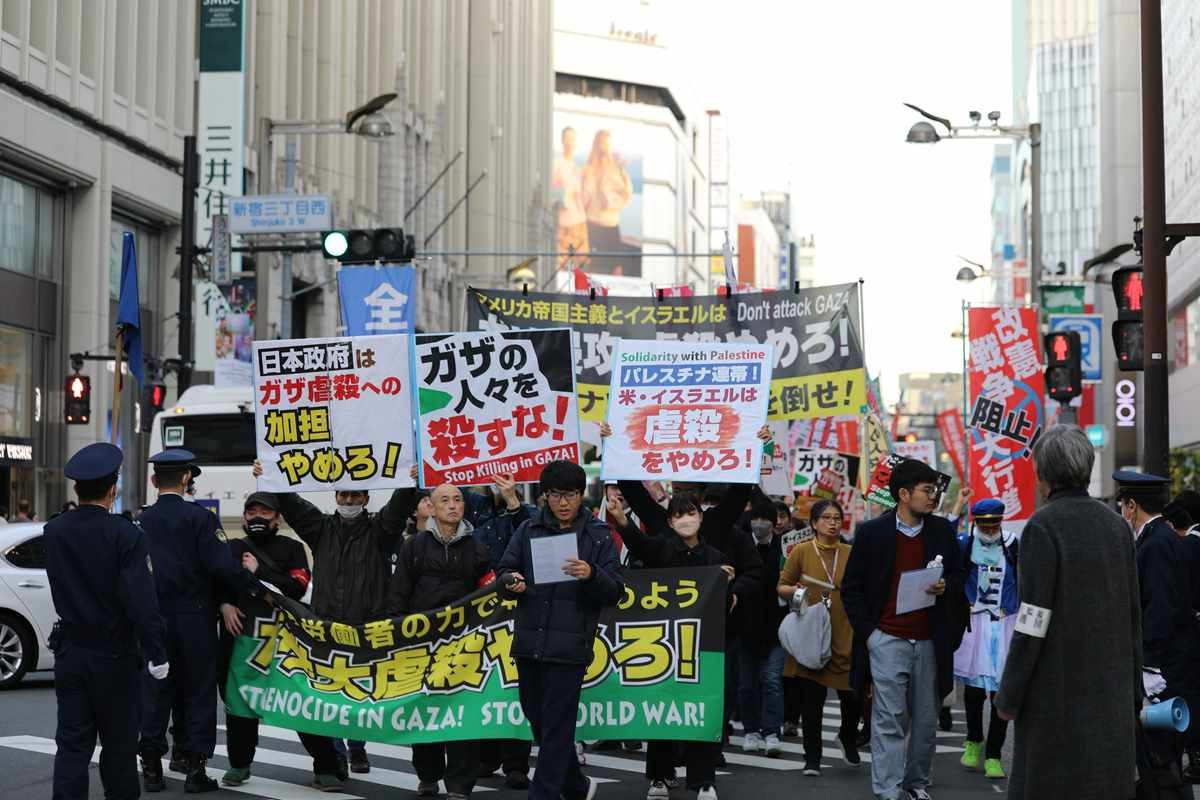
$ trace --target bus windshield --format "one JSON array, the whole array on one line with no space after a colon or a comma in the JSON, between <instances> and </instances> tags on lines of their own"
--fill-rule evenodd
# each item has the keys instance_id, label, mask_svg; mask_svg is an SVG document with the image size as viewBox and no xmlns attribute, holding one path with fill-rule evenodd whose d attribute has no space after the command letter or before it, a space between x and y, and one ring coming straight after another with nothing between
<instances>
[{"instance_id":1,"label":"bus windshield","mask_svg":"<svg viewBox=\"0 0 1200 800\"><path fill-rule=\"evenodd\" d=\"M182 447L192 452L196 458L195 463L201 466L216 465L249 465L256 459L255 436L255 422L253 413L228 413L222 414L176 416L162 421L162 440L165 448Z\"/></svg>"}]
</instances>

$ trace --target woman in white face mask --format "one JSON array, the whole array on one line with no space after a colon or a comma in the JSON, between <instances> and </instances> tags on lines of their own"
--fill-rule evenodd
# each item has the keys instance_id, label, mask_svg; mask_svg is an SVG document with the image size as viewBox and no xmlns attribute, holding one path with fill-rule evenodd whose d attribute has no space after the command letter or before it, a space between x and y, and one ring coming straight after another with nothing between
<instances>
[{"instance_id":1,"label":"woman in white face mask","mask_svg":"<svg viewBox=\"0 0 1200 800\"><path fill-rule=\"evenodd\" d=\"M1000 500L984 498L971 506L972 532L961 541L963 557L969 569L964 587L966 604L969 608L969 625L955 654L954 667L956 680L963 684L968 731L961 763L967 769L979 769L982 754L985 776L994 779L1003 779L1005 775L1001 762L1001 751L1006 737L1007 723L997 715L993 705L985 744L982 719L984 700L997 691L1014 631L1019 603L1017 587L1017 541L1003 531L1001 524L1005 508Z\"/></svg>"}]
</instances>

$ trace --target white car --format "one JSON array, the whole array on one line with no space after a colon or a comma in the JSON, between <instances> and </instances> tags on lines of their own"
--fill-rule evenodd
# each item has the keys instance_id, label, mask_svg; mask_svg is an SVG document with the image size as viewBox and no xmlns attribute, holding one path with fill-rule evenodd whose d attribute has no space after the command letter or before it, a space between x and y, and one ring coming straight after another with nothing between
<instances>
[{"instance_id":1,"label":"white car","mask_svg":"<svg viewBox=\"0 0 1200 800\"><path fill-rule=\"evenodd\" d=\"M45 554L42 537L43 522L0 524L0 688L7 688L20 682L25 674L32 671L53 669L54 655L45 644L58 615L54 607L45 568Z\"/></svg>"}]
</instances>

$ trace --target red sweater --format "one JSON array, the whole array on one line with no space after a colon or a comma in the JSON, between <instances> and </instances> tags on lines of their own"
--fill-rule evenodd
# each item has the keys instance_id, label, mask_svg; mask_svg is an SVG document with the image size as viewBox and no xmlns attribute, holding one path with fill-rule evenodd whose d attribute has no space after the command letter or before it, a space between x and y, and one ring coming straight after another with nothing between
<instances>
[{"instance_id":1,"label":"red sweater","mask_svg":"<svg viewBox=\"0 0 1200 800\"><path fill-rule=\"evenodd\" d=\"M878 628L885 633L895 637L913 640L932 640L932 633L928 609L921 609L900 615L896 614L897 595L900 576L902 572L923 568L925 565L923 531L912 537L906 536L898 531L894 534L896 539L896 554L892 574L889 596L883 608Z\"/></svg>"}]
</instances>

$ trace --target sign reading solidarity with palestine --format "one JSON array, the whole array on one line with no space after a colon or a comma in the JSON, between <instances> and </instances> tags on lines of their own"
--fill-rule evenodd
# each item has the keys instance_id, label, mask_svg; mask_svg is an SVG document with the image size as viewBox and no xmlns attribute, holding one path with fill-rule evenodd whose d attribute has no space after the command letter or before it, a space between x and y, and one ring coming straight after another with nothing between
<instances>
[{"instance_id":1,"label":"sign reading solidarity with palestine","mask_svg":"<svg viewBox=\"0 0 1200 800\"><path fill-rule=\"evenodd\" d=\"M263 474L258 480L259 490L291 492L413 486L409 473L413 462L411 426L410 345L405 335L262 341L254 343L255 426L258 459L262 462Z\"/></svg>"},{"instance_id":2,"label":"sign reading solidarity with palestine","mask_svg":"<svg viewBox=\"0 0 1200 800\"><path fill-rule=\"evenodd\" d=\"M967 425L968 435L969 483L976 497L994 497L1005 503L1007 521L1024 521L1033 513L1036 500L1036 475L1030 451L1045 424L1044 405L1044 379L1040 357L1037 316L1034 309L1009 306L968 308L969 356L968 384L970 403Z\"/></svg>"},{"instance_id":3,"label":"sign reading solidarity with palestine","mask_svg":"<svg viewBox=\"0 0 1200 800\"><path fill-rule=\"evenodd\" d=\"M418 434L421 486L436 486L447 481L460 486L490 484L495 474L511 474L517 482L537 482L544 465L553 460L579 461L577 404L569 328L518 332L423 334L414 335L414 365L419 407Z\"/></svg>"},{"instance_id":4,"label":"sign reading solidarity with palestine","mask_svg":"<svg viewBox=\"0 0 1200 800\"><path fill-rule=\"evenodd\" d=\"M605 420L613 366L612 351L617 339L740 343L772 346L774 359L768 413L769 419L800 419L858 413L866 398L859 314L859 287L857 283L784 292L666 298L659 300L629 297L541 294L468 288L468 328L489 330L543 328L569 325L575 334L580 416L591 423Z\"/></svg>"},{"instance_id":5,"label":"sign reading solidarity with palestine","mask_svg":"<svg viewBox=\"0 0 1200 800\"><path fill-rule=\"evenodd\" d=\"M275 618L247 619L244 633L234 643L226 694L229 712L240 716L260 718L270 724L324 736L401 744L454 740L531 738L518 699L519 672L511 653L515 599L493 583L446 607L357 625L315 618L307 607L277 595ZM687 569L649 569L627 572L625 599L601 615L579 705L577 739L655 739L719 741L723 726L726 578L719 567Z\"/></svg>"},{"instance_id":6,"label":"sign reading solidarity with palestine","mask_svg":"<svg viewBox=\"0 0 1200 800\"><path fill-rule=\"evenodd\" d=\"M605 444L601 473L603 480L668 478L688 481L758 483L764 449L756 433L765 424L770 381L771 347L758 345L620 340L612 350L613 365L608 418L613 434Z\"/></svg>"}]
</instances>

